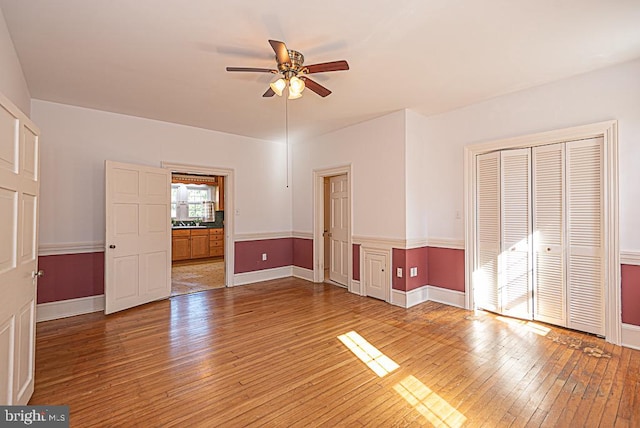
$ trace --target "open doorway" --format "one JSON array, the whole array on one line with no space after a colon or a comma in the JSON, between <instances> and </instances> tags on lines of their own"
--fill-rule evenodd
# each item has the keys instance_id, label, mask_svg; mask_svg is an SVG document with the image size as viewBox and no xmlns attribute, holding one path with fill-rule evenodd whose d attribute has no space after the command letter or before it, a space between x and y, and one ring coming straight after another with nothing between
<instances>
[{"instance_id":1,"label":"open doorway","mask_svg":"<svg viewBox=\"0 0 640 428\"><path fill-rule=\"evenodd\" d=\"M225 287L224 234L224 194L225 176L173 172L171 180L172 259L171 282L171 296L179 295Z\"/></svg>"},{"instance_id":2,"label":"open doorway","mask_svg":"<svg viewBox=\"0 0 640 428\"><path fill-rule=\"evenodd\" d=\"M352 291L352 271L351 212L350 166L346 166L314 171L314 282L326 282L345 287Z\"/></svg>"},{"instance_id":3,"label":"open doorway","mask_svg":"<svg viewBox=\"0 0 640 428\"><path fill-rule=\"evenodd\" d=\"M233 267L234 259L231 244L233 237L233 216L225 215L233 210L233 171L228 169L163 162L163 167L171 171L171 220L172 226L171 235L171 296L233 286Z\"/></svg>"}]
</instances>

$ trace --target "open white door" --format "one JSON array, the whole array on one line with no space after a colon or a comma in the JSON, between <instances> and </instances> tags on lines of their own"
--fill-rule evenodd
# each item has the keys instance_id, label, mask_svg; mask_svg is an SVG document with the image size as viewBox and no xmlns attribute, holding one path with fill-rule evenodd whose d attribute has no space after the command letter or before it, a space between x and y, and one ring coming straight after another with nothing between
<instances>
[{"instance_id":1,"label":"open white door","mask_svg":"<svg viewBox=\"0 0 640 428\"><path fill-rule=\"evenodd\" d=\"M342 285L347 285L348 281L348 258L350 254L348 246L348 211L349 207L347 182L347 174L330 177L330 249L330 280Z\"/></svg>"},{"instance_id":2,"label":"open white door","mask_svg":"<svg viewBox=\"0 0 640 428\"><path fill-rule=\"evenodd\" d=\"M39 144L37 128L9 101L0 94L0 293L1 297L0 310L0 405L26 405L34 391L36 279L42 274L37 271L37 249L39 198Z\"/></svg>"},{"instance_id":3,"label":"open white door","mask_svg":"<svg viewBox=\"0 0 640 428\"><path fill-rule=\"evenodd\" d=\"M168 297L171 290L171 239L170 216L170 171L166 169L107 161L105 165L106 197L105 286L105 313L107 314Z\"/></svg>"}]
</instances>

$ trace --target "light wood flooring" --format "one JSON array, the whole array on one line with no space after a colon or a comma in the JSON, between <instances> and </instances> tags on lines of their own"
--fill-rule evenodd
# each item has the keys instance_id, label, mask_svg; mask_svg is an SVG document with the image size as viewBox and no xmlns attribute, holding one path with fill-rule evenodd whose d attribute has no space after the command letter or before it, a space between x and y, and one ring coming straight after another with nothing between
<instances>
[{"instance_id":1,"label":"light wood flooring","mask_svg":"<svg viewBox=\"0 0 640 428\"><path fill-rule=\"evenodd\" d=\"M224 258L216 259L199 260L184 262L172 263L172 279L171 296L187 294L213 289L221 288L225 286Z\"/></svg>"},{"instance_id":2,"label":"light wood flooring","mask_svg":"<svg viewBox=\"0 0 640 428\"><path fill-rule=\"evenodd\" d=\"M36 385L30 404L69 405L72 427L110 426L139 427L343 426L348 427L479 426L640 427L640 352L607 344L603 339L559 328L501 318L482 312L474 313L432 302L405 310L373 299L356 296L341 288L290 278L262 283L184 295L107 316L97 313L37 324Z\"/></svg>"}]
</instances>

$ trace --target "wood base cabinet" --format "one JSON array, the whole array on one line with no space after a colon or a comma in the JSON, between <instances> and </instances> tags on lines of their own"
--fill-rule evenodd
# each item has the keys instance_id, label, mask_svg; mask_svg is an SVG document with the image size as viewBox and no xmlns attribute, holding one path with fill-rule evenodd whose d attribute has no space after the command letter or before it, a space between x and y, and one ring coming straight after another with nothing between
<instances>
[{"instance_id":1,"label":"wood base cabinet","mask_svg":"<svg viewBox=\"0 0 640 428\"><path fill-rule=\"evenodd\" d=\"M177 261L197 259L213 257L220 257L224 255L224 228L213 228L211 229L181 229L172 231L172 261Z\"/></svg>"},{"instance_id":2,"label":"wood base cabinet","mask_svg":"<svg viewBox=\"0 0 640 428\"><path fill-rule=\"evenodd\" d=\"M172 261L181 260L187 260L191 258L191 243L190 230L172 230Z\"/></svg>"},{"instance_id":3,"label":"wood base cabinet","mask_svg":"<svg viewBox=\"0 0 640 428\"><path fill-rule=\"evenodd\" d=\"M218 257L224 255L224 228L217 228L215 229L209 229L209 257Z\"/></svg>"}]
</instances>

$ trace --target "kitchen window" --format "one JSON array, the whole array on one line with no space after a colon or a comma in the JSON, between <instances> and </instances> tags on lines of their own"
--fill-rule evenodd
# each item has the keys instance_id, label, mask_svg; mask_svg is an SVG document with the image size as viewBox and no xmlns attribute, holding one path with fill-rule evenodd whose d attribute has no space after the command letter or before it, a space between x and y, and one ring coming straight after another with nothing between
<instances>
[{"instance_id":1,"label":"kitchen window","mask_svg":"<svg viewBox=\"0 0 640 428\"><path fill-rule=\"evenodd\" d=\"M204 217L204 209L203 202L210 201L215 193L215 187L204 185L196 185L172 184L171 189L171 219L184 220L200 219Z\"/></svg>"}]
</instances>

